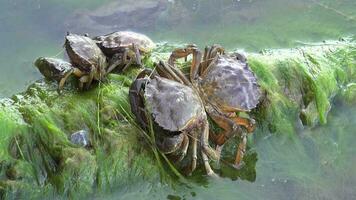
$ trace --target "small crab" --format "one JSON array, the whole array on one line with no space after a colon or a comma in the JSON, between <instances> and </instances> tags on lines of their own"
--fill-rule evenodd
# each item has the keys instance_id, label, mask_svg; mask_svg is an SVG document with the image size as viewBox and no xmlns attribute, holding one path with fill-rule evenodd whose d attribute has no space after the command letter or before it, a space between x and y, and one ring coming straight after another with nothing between
<instances>
[{"instance_id":1,"label":"small crab","mask_svg":"<svg viewBox=\"0 0 356 200\"><path fill-rule=\"evenodd\" d=\"M188 79L186 79L183 73L177 69L172 68L161 62L156 65L157 72L150 72L148 69L141 72L130 88L129 96L130 98L131 109L140 125L143 129L148 130L149 122L149 115L152 119L155 128L163 130L163 134L155 130L156 143L158 147L163 153L173 155L178 155L177 161L181 161L185 156L190 145L191 159L188 169L188 173L194 172L197 164L197 151L199 149L208 175L215 175L209 164L209 159L218 160L218 152L209 146L209 125L203 103L197 91L190 84Z\"/></svg>"},{"instance_id":2,"label":"small crab","mask_svg":"<svg viewBox=\"0 0 356 200\"><path fill-rule=\"evenodd\" d=\"M66 74L70 72L73 68L72 64L63 60L55 58L43 57L39 57L34 63L37 68L38 68L42 75L51 80L55 80L59 82L62 78L66 76Z\"/></svg>"},{"instance_id":3,"label":"small crab","mask_svg":"<svg viewBox=\"0 0 356 200\"><path fill-rule=\"evenodd\" d=\"M92 38L102 50L106 56L110 58L110 62L115 62L119 59L124 66L121 71L123 71L134 62L141 66L142 64L141 59L141 55L149 53L155 46L155 43L151 39L144 35L135 32L127 31L117 31L119 32L114 32L103 36L99 36ZM111 72L113 69L109 68L107 72Z\"/></svg>"},{"instance_id":4,"label":"small crab","mask_svg":"<svg viewBox=\"0 0 356 200\"><path fill-rule=\"evenodd\" d=\"M60 91L69 75L73 74L79 78L80 84L79 88L82 89L84 84L87 84L85 88L89 88L93 80L101 80L106 74L107 65L106 57L101 50L91 38L84 36L73 34L68 33L65 39L65 43L64 45L69 58L74 68L62 78L59 85Z\"/></svg>"},{"instance_id":5,"label":"small crab","mask_svg":"<svg viewBox=\"0 0 356 200\"><path fill-rule=\"evenodd\" d=\"M190 45L185 48L177 49L172 52L169 61L170 66L174 66L175 60L179 58L185 58L192 53L193 58L189 76L192 84L196 91L198 91L204 105L205 110L215 123L225 130L217 135L210 133L211 138L217 146L217 150L220 152L223 145L228 139L237 134L241 135L241 141L238 147L234 166L238 168L241 167L243 157L245 152L247 140L247 134L241 130L240 125L246 128L249 133L252 133L255 127L255 122L253 119L243 118L235 114L238 112L247 112L256 107L259 102L261 94L257 79L247 64L247 59L242 55L237 53L230 55L225 55L222 47L218 45L214 45L210 48L206 47L204 53L202 63L201 61L202 55L198 48L194 45Z\"/></svg>"},{"instance_id":6,"label":"small crab","mask_svg":"<svg viewBox=\"0 0 356 200\"><path fill-rule=\"evenodd\" d=\"M77 35L68 33L65 40L65 47L71 63L59 59L53 58L41 57L36 60L35 64L43 75L47 78L52 79L59 81L58 89L60 92L63 88L65 83L69 76L73 74L79 78L80 83L79 87L82 91L84 84L87 84L85 88L89 88L93 80L102 80L107 73L106 68L114 68L118 66L118 62L114 62L109 67L107 62L106 57L101 50L96 44L93 40L86 36Z\"/></svg>"}]
</instances>

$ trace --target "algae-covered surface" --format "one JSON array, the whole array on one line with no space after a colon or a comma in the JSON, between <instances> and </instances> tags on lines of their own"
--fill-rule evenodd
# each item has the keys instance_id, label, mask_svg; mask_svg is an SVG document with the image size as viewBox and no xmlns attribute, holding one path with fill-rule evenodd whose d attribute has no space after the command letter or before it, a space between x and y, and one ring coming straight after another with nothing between
<instances>
[{"instance_id":1,"label":"algae-covered surface","mask_svg":"<svg viewBox=\"0 0 356 200\"><path fill-rule=\"evenodd\" d=\"M328 41L292 49L272 50L247 54L249 65L256 75L264 93L261 103L250 115L257 121L257 129L249 139L245 167L238 171L228 165L233 159L238 139L231 140L225 148L220 164L212 163L220 178L207 178L201 166L191 177L180 178L155 148L150 137L135 125L128 103L128 88L139 69L134 67L124 74L110 74L106 81L94 85L91 90L84 92L77 92L75 79L69 82L62 94L56 92L57 84L48 80L39 80L32 84L25 92L0 100L0 128L1 132L0 149L0 197L6 199L80 198L107 199L284 199L351 199L356 196L353 187L356 183L354 142L356 137L352 128L356 125L354 95L356 51L356 44L351 40L345 41ZM164 43L159 45L145 62L147 67L152 67L152 63L160 59L166 59L170 51L178 45ZM70 134L79 130L88 130L91 145L85 148L72 144L69 139ZM189 63L181 63L181 67L186 67Z\"/></svg>"}]
</instances>

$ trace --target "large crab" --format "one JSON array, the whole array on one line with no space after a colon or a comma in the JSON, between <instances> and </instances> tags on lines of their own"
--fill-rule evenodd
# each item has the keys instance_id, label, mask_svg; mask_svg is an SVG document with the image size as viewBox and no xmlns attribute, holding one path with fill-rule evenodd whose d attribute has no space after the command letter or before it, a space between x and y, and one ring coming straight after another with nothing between
<instances>
[{"instance_id":1,"label":"large crab","mask_svg":"<svg viewBox=\"0 0 356 200\"><path fill-rule=\"evenodd\" d=\"M142 65L141 56L143 54L147 54L155 47L155 43L151 39L144 35L139 33L128 31L117 31L119 32L114 32L103 36L99 36L92 38L102 50L107 57L109 58L111 63L120 60L120 64L124 65L121 71L123 71L129 66L134 63L135 63L141 66ZM108 68L107 72L111 72L114 68Z\"/></svg>"},{"instance_id":2,"label":"large crab","mask_svg":"<svg viewBox=\"0 0 356 200\"><path fill-rule=\"evenodd\" d=\"M245 152L247 140L247 134L239 126L245 127L248 133L252 133L254 129L254 120L240 117L235 113L240 112L247 112L256 107L259 101L261 93L255 76L249 67L244 56L240 54L225 55L222 47L218 45L214 45L205 49L202 62L202 55L198 48L194 45L190 45L186 47L174 50L171 55L169 61L170 66L174 66L175 59L186 57L191 54L193 58L189 76L191 84L198 93L204 105L205 110L215 123L225 130L218 134L209 134L216 146L219 153L223 145L228 139L237 134L241 136L241 141L238 147L234 165L238 168L241 167L243 157Z\"/></svg>"},{"instance_id":3,"label":"large crab","mask_svg":"<svg viewBox=\"0 0 356 200\"><path fill-rule=\"evenodd\" d=\"M130 88L129 96L130 98L131 109L140 125L146 130L149 130L150 118L151 116L155 128L156 143L158 147L163 153L173 155L178 155L177 161L181 161L185 156L190 145L191 158L187 173L191 173L196 169L198 155L197 154L199 148L206 171L208 175L215 175L209 164L209 159L219 160L218 153L214 149L209 146L209 126L207 117L202 100L194 87L192 87L189 81L179 69L169 67L165 63L161 62L155 66L157 71L151 72L147 69L140 73Z\"/></svg>"}]
</instances>

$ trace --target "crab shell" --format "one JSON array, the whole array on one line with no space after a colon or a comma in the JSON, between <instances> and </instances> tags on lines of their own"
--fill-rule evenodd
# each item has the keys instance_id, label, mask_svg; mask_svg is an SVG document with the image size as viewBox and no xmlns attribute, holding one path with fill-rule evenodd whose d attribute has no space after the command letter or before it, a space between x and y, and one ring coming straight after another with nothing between
<instances>
[{"instance_id":1,"label":"crab shell","mask_svg":"<svg viewBox=\"0 0 356 200\"><path fill-rule=\"evenodd\" d=\"M106 55L111 56L116 53L121 51L122 49L123 48L128 47L133 44L135 44L141 52L147 53L148 52L155 48L155 44L151 39L144 35L139 33L128 31L120 31L118 32L114 32L107 35L95 37L94 39Z\"/></svg>"},{"instance_id":2,"label":"crab shell","mask_svg":"<svg viewBox=\"0 0 356 200\"><path fill-rule=\"evenodd\" d=\"M166 130L175 132L177 131L181 131L187 128L188 124L193 120L197 120L201 117L205 117L206 116L203 105L197 93L191 88L187 86L182 84L165 78L160 77L156 77L150 80L145 89L145 94L146 106L153 117L155 122L161 127Z\"/></svg>"},{"instance_id":3,"label":"crab shell","mask_svg":"<svg viewBox=\"0 0 356 200\"><path fill-rule=\"evenodd\" d=\"M65 39L65 47L68 55L72 64L76 67L83 71L88 72L90 72L92 66L96 66L101 62L106 60L106 57L101 50L92 39L86 36L84 36L73 34L68 34Z\"/></svg>"},{"instance_id":4,"label":"crab shell","mask_svg":"<svg viewBox=\"0 0 356 200\"><path fill-rule=\"evenodd\" d=\"M42 75L49 79L53 79L59 81L62 79L65 74L73 68L72 64L68 62L64 61L60 59L44 57L41 57L37 59L34 64L39 70Z\"/></svg>"},{"instance_id":5,"label":"crab shell","mask_svg":"<svg viewBox=\"0 0 356 200\"><path fill-rule=\"evenodd\" d=\"M228 111L249 111L254 108L255 108L259 101L261 94L257 79L249 67L245 60L236 60L238 59L225 55L218 55L212 62L202 76L201 87L208 100L216 106Z\"/></svg>"}]
</instances>

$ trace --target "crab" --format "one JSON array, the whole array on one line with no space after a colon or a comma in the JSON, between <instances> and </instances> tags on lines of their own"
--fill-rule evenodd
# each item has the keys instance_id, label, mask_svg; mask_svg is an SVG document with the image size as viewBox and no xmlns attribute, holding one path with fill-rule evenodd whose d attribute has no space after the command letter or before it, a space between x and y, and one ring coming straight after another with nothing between
<instances>
[{"instance_id":1,"label":"crab","mask_svg":"<svg viewBox=\"0 0 356 200\"><path fill-rule=\"evenodd\" d=\"M39 57L34 63L37 68L39 69L40 73L48 79L53 80L60 81L67 73L73 69L73 68L72 64L63 60L55 58L43 57Z\"/></svg>"},{"instance_id":2,"label":"crab","mask_svg":"<svg viewBox=\"0 0 356 200\"><path fill-rule=\"evenodd\" d=\"M199 95L204 105L205 110L210 118L219 126L224 130L217 134L211 132L210 137L212 141L216 144L216 150L220 153L223 146L228 139L236 135L241 136L241 141L238 146L235 161L233 166L240 169L243 164L243 157L245 153L247 138L247 133L241 129L241 126L245 128L249 134L255 130L255 123L254 119L244 118L240 117L235 113L244 112L248 112L255 108L259 102L261 94L259 86L257 82L257 78L248 66L246 57L238 53L226 55L223 48L217 44L210 47L206 47L203 56L199 49L194 45L188 45L187 47L174 50L171 55L169 61L169 66L174 66L176 59L183 58L187 58L188 55L192 54L192 64L190 70L189 77L191 85L199 92Z\"/></svg>"},{"instance_id":3,"label":"crab","mask_svg":"<svg viewBox=\"0 0 356 200\"><path fill-rule=\"evenodd\" d=\"M92 39L87 36L72 34L68 33L65 39L65 43L64 45L68 56L71 62L74 67L62 78L59 84L59 90L62 89L65 82L69 75L73 74L78 77L80 82L79 88L82 89L85 83L87 90L94 79L97 80L102 80L105 75L107 74L106 70L108 66L107 60L105 55Z\"/></svg>"},{"instance_id":4,"label":"crab","mask_svg":"<svg viewBox=\"0 0 356 200\"><path fill-rule=\"evenodd\" d=\"M120 70L123 71L129 66L134 63L138 65L142 66L141 55L149 53L155 46L155 43L151 39L144 35L139 33L128 31L120 31L114 32L103 36L99 36L92 38L102 50L106 56L110 58L110 62L114 62L120 60L122 65L125 66ZM109 68L107 72L111 72L113 69Z\"/></svg>"},{"instance_id":5,"label":"crab","mask_svg":"<svg viewBox=\"0 0 356 200\"><path fill-rule=\"evenodd\" d=\"M36 60L35 64L40 71L46 78L53 79L59 81L58 91L60 92L63 88L65 83L69 76L73 74L77 77L79 77L80 84L79 85L80 90L82 90L85 83L88 90L93 80L102 81L106 74L108 74L107 69L109 68L113 69L119 65L119 61L109 64L108 63L106 57L101 50L92 39L85 35L84 36L73 34L68 33L66 37L64 46L66 50L68 56L70 60L70 63L59 59L53 58L41 57Z\"/></svg>"},{"instance_id":6,"label":"crab","mask_svg":"<svg viewBox=\"0 0 356 200\"><path fill-rule=\"evenodd\" d=\"M198 155L197 153L199 149L207 174L212 176L216 175L209 165L209 159L218 160L218 152L209 145L209 126L207 117L202 100L199 94L180 70L175 68L170 67L161 61L156 66L156 71L145 70L139 74L131 86L129 94L131 109L135 116L137 121L142 128L147 131L149 128L151 118L154 126L156 144L163 153L179 157L174 161L178 162L185 158L190 147L191 156L186 173L191 174L196 168Z\"/></svg>"}]
</instances>

